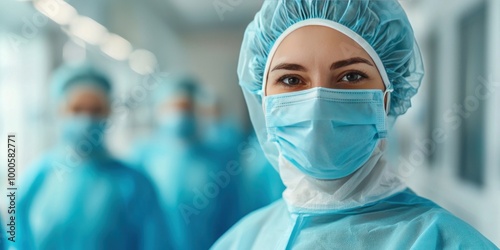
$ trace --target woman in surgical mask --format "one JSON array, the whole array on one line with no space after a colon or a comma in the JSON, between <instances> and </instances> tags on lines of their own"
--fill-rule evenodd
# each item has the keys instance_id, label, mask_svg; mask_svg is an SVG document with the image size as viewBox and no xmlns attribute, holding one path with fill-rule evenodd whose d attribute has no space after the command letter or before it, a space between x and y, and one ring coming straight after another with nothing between
<instances>
[{"instance_id":1,"label":"woman in surgical mask","mask_svg":"<svg viewBox=\"0 0 500 250\"><path fill-rule=\"evenodd\" d=\"M497 249L494 245L473 228L434 203L415 194L400 180L396 166L387 155L392 143L389 139L395 118L405 113L411 105L410 100L416 93L424 74L419 49L415 41L411 26L404 11L396 0L306 0L266 0L261 10L247 28L242 46L238 68L239 79L261 146L270 161L278 171L286 187L282 199L246 217L214 244L214 249L470 249Z\"/></svg>"},{"instance_id":2,"label":"woman in surgical mask","mask_svg":"<svg viewBox=\"0 0 500 250\"><path fill-rule=\"evenodd\" d=\"M52 97L57 103L61 121L58 127L59 135L56 147L48 153L33 167L26 172L18 210L19 234L14 247L21 249L164 249L169 247L168 233L155 191L150 183L144 176L113 158L106 149L104 139L107 132L113 125L108 119L110 112L111 85L109 79L103 74L88 66L80 66L64 66L55 73L52 85Z\"/></svg>"}]
</instances>

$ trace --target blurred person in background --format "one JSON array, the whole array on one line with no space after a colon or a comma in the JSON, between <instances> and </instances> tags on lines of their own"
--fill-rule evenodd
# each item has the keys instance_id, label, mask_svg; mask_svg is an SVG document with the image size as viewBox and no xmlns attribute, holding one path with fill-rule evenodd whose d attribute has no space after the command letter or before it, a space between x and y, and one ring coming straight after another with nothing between
<instances>
[{"instance_id":1,"label":"blurred person in background","mask_svg":"<svg viewBox=\"0 0 500 250\"><path fill-rule=\"evenodd\" d=\"M204 144L209 152L208 156L216 161L219 167L224 167L236 160L240 163L241 173L236 176L232 176L231 181L226 188L222 190L223 200L235 202L226 202L220 212L222 212L226 222L225 231L245 215L274 201L281 197L281 192L285 189L278 174L272 167L265 157L254 133L252 133L246 137L242 127L233 117L223 113L219 100L211 97L208 112L204 115L205 121L203 129Z\"/></svg>"},{"instance_id":2,"label":"blurred person in background","mask_svg":"<svg viewBox=\"0 0 500 250\"><path fill-rule=\"evenodd\" d=\"M154 188L146 177L117 160L107 151L104 141L107 130L113 126L109 120L112 86L108 77L91 66L83 65L62 66L54 75L51 94L59 112L57 145L49 152L33 167L26 172L21 191L18 213L19 229L18 238L13 246L23 249L169 249L169 233Z\"/></svg>"},{"instance_id":3,"label":"blurred person in background","mask_svg":"<svg viewBox=\"0 0 500 250\"><path fill-rule=\"evenodd\" d=\"M218 177L223 179L224 188L220 190L220 198L222 201L217 212L217 216L219 223L217 231L224 232L245 215L245 211L250 209L245 202L239 202L244 183L242 183L243 173L241 172L236 175L228 175L223 173L228 165L235 164L240 164L241 168L240 150L244 141L242 126L234 117L224 112L220 97L214 94L208 95L204 98L204 111L202 117L203 121L201 130L203 141L203 145L209 158L217 164L217 171Z\"/></svg>"},{"instance_id":4,"label":"blurred person in background","mask_svg":"<svg viewBox=\"0 0 500 250\"><path fill-rule=\"evenodd\" d=\"M242 170L243 168L240 190L240 194L238 198L242 208L242 213L245 215L255 210L265 206L281 198L283 192L285 188L278 173L269 162L265 156L258 142L256 135L253 132L248 138L246 144L248 146L243 148L240 158L242 163Z\"/></svg>"},{"instance_id":5,"label":"blurred person in background","mask_svg":"<svg viewBox=\"0 0 500 250\"><path fill-rule=\"evenodd\" d=\"M238 121L231 116L224 113L222 109L220 100L214 95L209 98L204 98L211 100L206 102L206 107L204 108L202 137L204 146L210 150L210 155L221 164L225 164L231 160L235 160L238 156L238 147L243 140L243 131Z\"/></svg>"},{"instance_id":6,"label":"blurred person in background","mask_svg":"<svg viewBox=\"0 0 500 250\"><path fill-rule=\"evenodd\" d=\"M282 199L247 216L218 240L213 249L424 249L498 249L472 227L437 205L408 189L398 175L398 169L388 154L393 140L388 140L395 118L405 113L411 105L410 99L417 93L423 74L420 52L414 38L413 31L404 11L396 0L377 1L373 0L281 1L265 1L261 10L247 28L241 48L238 75L256 132L266 155L277 169L286 187Z\"/></svg>"},{"instance_id":7,"label":"blurred person in background","mask_svg":"<svg viewBox=\"0 0 500 250\"><path fill-rule=\"evenodd\" d=\"M230 225L226 225L226 216L234 212L231 200L227 200L227 190L231 180L223 173L219 173L221 164L219 152L210 155L213 151L208 149L201 132L200 103L203 96L203 90L199 83L193 78L185 74L172 74L165 77L158 77L158 87L154 90L153 99L156 127L151 137L144 141L138 142L131 153L131 163L143 172L152 180L160 197L163 208L167 217L175 249L208 249L215 241Z\"/></svg>"}]
</instances>

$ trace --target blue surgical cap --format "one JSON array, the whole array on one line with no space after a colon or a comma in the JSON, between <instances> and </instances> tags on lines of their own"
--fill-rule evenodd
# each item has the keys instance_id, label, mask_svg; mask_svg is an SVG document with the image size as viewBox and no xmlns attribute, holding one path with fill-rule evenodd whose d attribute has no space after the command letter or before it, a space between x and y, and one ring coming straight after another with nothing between
<instances>
[{"instance_id":1,"label":"blue surgical cap","mask_svg":"<svg viewBox=\"0 0 500 250\"><path fill-rule=\"evenodd\" d=\"M163 103L165 101L173 99L179 97L183 97L193 101L195 101L199 98L201 90L198 81L192 76L187 74L175 73L164 76L153 76L153 81L157 81L158 87L154 89L153 96L153 103L156 105Z\"/></svg>"},{"instance_id":2,"label":"blue surgical cap","mask_svg":"<svg viewBox=\"0 0 500 250\"><path fill-rule=\"evenodd\" d=\"M55 99L59 101L65 98L71 89L78 86L89 86L94 87L105 94L109 98L111 94L112 89L110 80L105 74L93 67L88 64L81 64L79 65L64 65L59 68L54 72L51 85L52 94Z\"/></svg>"},{"instance_id":3,"label":"blue surgical cap","mask_svg":"<svg viewBox=\"0 0 500 250\"><path fill-rule=\"evenodd\" d=\"M264 116L262 109L262 88L266 66L270 53L278 39L292 26L304 21L313 19L317 20L322 19L336 24L359 36L357 42L370 48L378 58L373 58L375 62L380 61L382 65L379 69L383 78L388 79L384 82L391 91L390 108L388 114L394 118L405 113L411 105L411 99L417 92L423 77L423 66L420 51L415 40L412 27L403 9L396 0L266 0L254 19L248 26L245 32L240 54L238 69L239 84L242 88L253 124L263 148L272 164L276 167L278 152L276 147L271 143L267 141Z\"/></svg>"}]
</instances>

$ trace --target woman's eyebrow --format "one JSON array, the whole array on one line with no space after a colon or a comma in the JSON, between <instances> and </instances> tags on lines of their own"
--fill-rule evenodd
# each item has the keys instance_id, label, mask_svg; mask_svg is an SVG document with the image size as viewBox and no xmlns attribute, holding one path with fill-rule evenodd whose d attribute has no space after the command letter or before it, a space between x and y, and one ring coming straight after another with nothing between
<instances>
[{"instance_id":1,"label":"woman's eyebrow","mask_svg":"<svg viewBox=\"0 0 500 250\"><path fill-rule=\"evenodd\" d=\"M348 66L354 64L363 63L367 64L371 66L375 66L368 60L360 57L355 57L335 62L331 65L330 70Z\"/></svg>"},{"instance_id":2,"label":"woman's eyebrow","mask_svg":"<svg viewBox=\"0 0 500 250\"><path fill-rule=\"evenodd\" d=\"M301 71L307 71L305 67L301 65L297 64L289 63L283 63L276 65L271 71L271 72L277 70L284 70Z\"/></svg>"}]
</instances>

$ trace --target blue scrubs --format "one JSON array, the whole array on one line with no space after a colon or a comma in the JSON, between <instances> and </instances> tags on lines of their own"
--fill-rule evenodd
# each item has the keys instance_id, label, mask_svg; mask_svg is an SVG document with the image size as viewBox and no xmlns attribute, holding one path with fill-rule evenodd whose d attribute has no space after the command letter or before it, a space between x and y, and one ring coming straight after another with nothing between
<instances>
[{"instance_id":1,"label":"blue scrubs","mask_svg":"<svg viewBox=\"0 0 500 250\"><path fill-rule=\"evenodd\" d=\"M29 176L23 185L25 189L21 196L19 204L19 233L18 241L15 246L21 249L165 249L170 248L169 233L154 190L149 181L140 173L109 157L103 155L74 164L67 164L65 155L58 151L54 151L46 156L33 168L26 172Z\"/></svg>"},{"instance_id":2,"label":"blue scrubs","mask_svg":"<svg viewBox=\"0 0 500 250\"><path fill-rule=\"evenodd\" d=\"M470 226L429 200L420 197L408 189L383 200L357 208L345 210L319 211L304 211L287 207L286 203L282 199L247 216L216 242L212 249L381 249L498 249L495 245Z\"/></svg>"}]
</instances>

